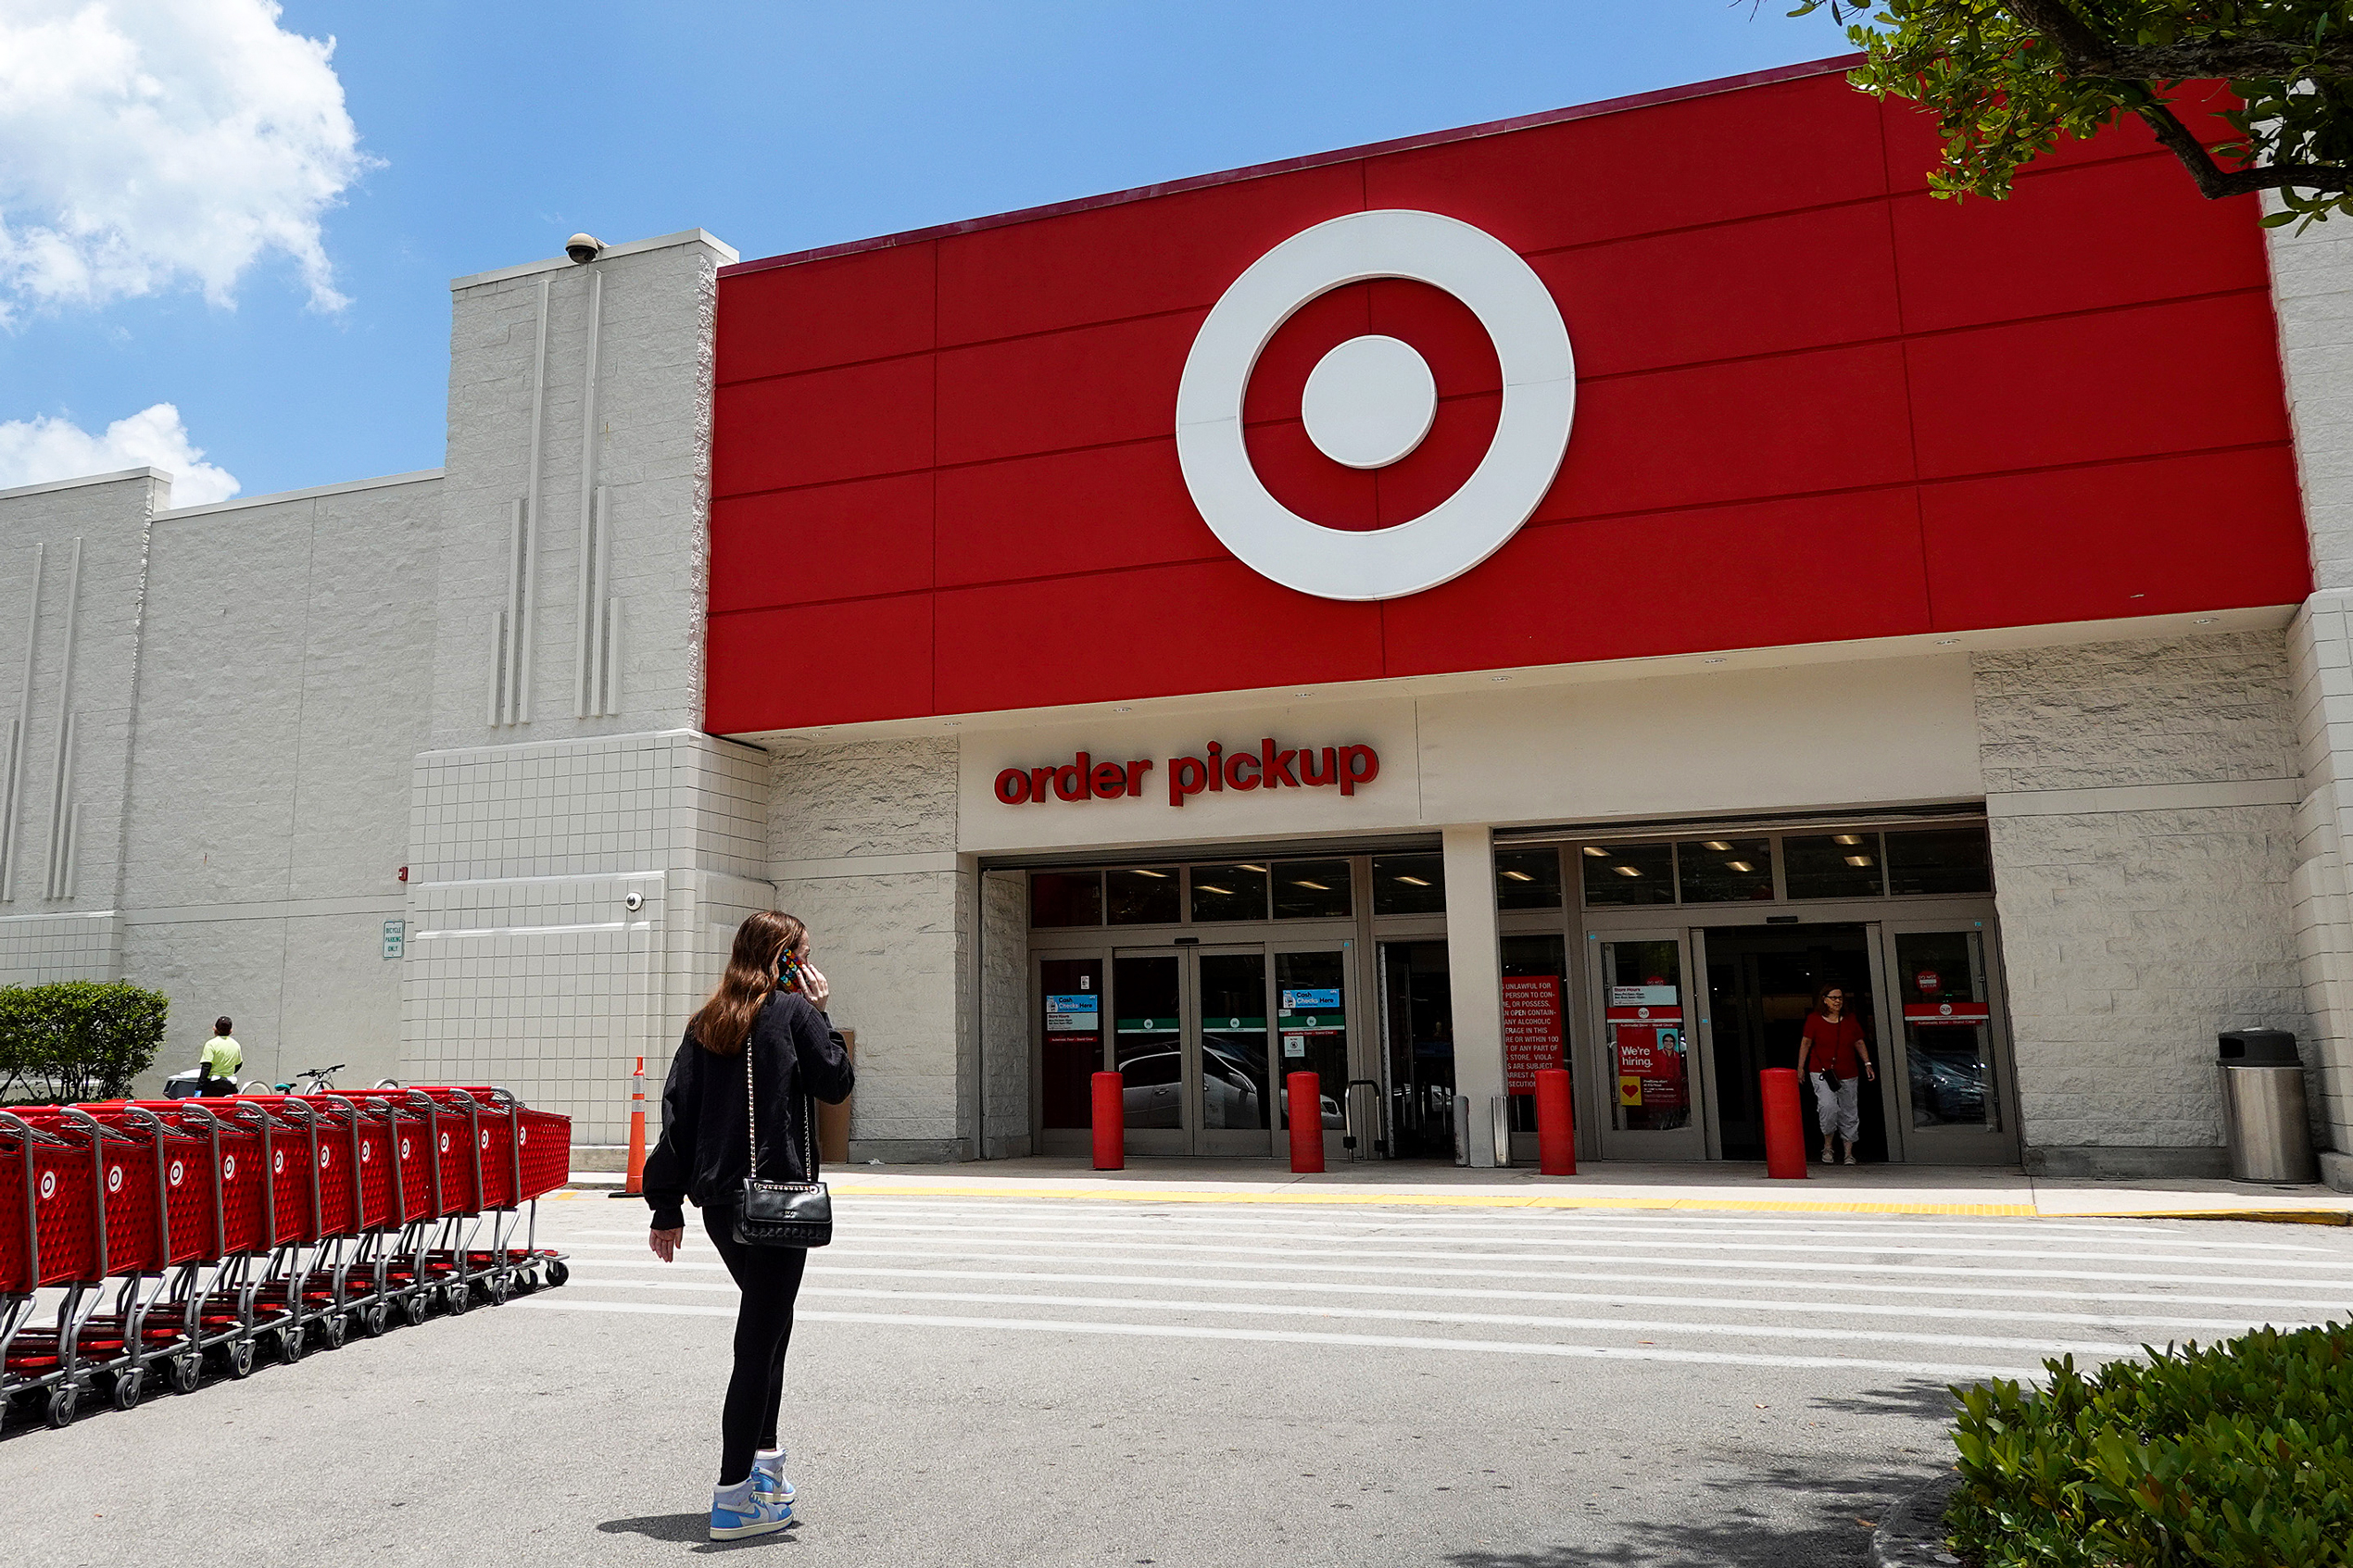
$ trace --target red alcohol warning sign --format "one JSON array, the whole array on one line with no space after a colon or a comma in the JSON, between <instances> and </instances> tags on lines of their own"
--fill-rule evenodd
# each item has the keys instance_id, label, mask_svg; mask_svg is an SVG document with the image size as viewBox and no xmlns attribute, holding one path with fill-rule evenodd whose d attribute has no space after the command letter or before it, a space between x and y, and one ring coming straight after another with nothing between
<instances>
[{"instance_id":1,"label":"red alcohol warning sign","mask_svg":"<svg viewBox=\"0 0 2353 1568\"><path fill-rule=\"evenodd\" d=\"M1561 980L1552 976L1511 976L1502 980L1502 1021L1509 1094L1533 1094L1537 1071L1564 1066Z\"/></svg>"}]
</instances>

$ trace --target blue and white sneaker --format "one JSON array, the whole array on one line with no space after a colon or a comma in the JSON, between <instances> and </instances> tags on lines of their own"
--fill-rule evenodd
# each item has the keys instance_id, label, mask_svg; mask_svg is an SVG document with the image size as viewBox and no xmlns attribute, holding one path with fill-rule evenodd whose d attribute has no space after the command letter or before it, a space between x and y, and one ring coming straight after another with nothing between
<instances>
[{"instance_id":1,"label":"blue and white sneaker","mask_svg":"<svg viewBox=\"0 0 2353 1568\"><path fill-rule=\"evenodd\" d=\"M792 1520L791 1503L758 1490L755 1482L749 1478L743 1485L715 1490L708 1535L714 1541L743 1539L783 1530Z\"/></svg>"},{"instance_id":2,"label":"blue and white sneaker","mask_svg":"<svg viewBox=\"0 0 2353 1568\"><path fill-rule=\"evenodd\" d=\"M794 1502L798 1492L785 1474L786 1454L782 1447L773 1450L761 1450L756 1453L750 1478L755 1496L762 1497L789 1505Z\"/></svg>"}]
</instances>

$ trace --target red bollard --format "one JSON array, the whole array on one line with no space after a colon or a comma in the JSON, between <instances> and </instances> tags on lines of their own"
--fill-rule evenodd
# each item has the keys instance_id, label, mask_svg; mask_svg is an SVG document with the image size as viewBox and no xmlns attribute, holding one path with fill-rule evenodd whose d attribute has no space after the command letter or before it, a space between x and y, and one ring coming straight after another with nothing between
<instances>
[{"instance_id":1,"label":"red bollard","mask_svg":"<svg viewBox=\"0 0 2353 1568\"><path fill-rule=\"evenodd\" d=\"M1324 1145L1319 1075L1313 1072L1295 1072L1286 1077L1293 1173L1325 1172Z\"/></svg>"},{"instance_id":2,"label":"red bollard","mask_svg":"<svg viewBox=\"0 0 2353 1568\"><path fill-rule=\"evenodd\" d=\"M1097 1171L1124 1169L1124 1076L1118 1072L1098 1072L1091 1077L1093 1166Z\"/></svg>"},{"instance_id":3,"label":"red bollard","mask_svg":"<svg viewBox=\"0 0 2353 1568\"><path fill-rule=\"evenodd\" d=\"M1577 1173L1570 1073L1566 1069L1539 1069L1535 1074L1535 1100L1538 1126L1541 1174L1551 1176L1572 1176Z\"/></svg>"},{"instance_id":4,"label":"red bollard","mask_svg":"<svg viewBox=\"0 0 2353 1568\"><path fill-rule=\"evenodd\" d=\"M1805 1179L1809 1175L1804 1119L1800 1100L1800 1076L1793 1069L1770 1069L1759 1073L1768 1178Z\"/></svg>"}]
</instances>

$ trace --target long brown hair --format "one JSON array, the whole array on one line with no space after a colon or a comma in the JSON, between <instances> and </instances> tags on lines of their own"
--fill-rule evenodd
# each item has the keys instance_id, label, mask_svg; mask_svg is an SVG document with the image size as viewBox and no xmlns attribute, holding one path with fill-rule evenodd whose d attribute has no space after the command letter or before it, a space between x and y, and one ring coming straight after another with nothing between
<instances>
[{"instance_id":1,"label":"long brown hair","mask_svg":"<svg viewBox=\"0 0 2353 1568\"><path fill-rule=\"evenodd\" d=\"M787 949L797 949L806 937L806 927L799 918L775 910L762 910L749 917L738 926L727 968L715 990L689 1022L689 1030L699 1045L718 1055L739 1054L755 1021L775 985L778 961Z\"/></svg>"}]
</instances>

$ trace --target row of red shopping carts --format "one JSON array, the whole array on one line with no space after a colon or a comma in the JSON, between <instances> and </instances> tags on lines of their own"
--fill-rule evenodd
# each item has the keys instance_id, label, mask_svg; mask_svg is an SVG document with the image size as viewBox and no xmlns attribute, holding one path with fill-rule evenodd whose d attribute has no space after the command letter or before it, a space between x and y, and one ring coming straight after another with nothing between
<instances>
[{"instance_id":1,"label":"row of red shopping carts","mask_svg":"<svg viewBox=\"0 0 2353 1568\"><path fill-rule=\"evenodd\" d=\"M180 1393L195 1389L209 1360L233 1379L250 1375L265 1352L291 1363L314 1344L338 1348L352 1332L380 1336L397 1319L419 1323L437 1307L453 1313L565 1281L560 1254L535 1247L535 1199L568 1180L570 1118L529 1109L497 1087L434 1087L39 1107L0 1112L0 1420L19 1396L44 1401L47 1423L61 1428L102 1387L118 1410L136 1406L155 1374Z\"/></svg>"}]
</instances>

